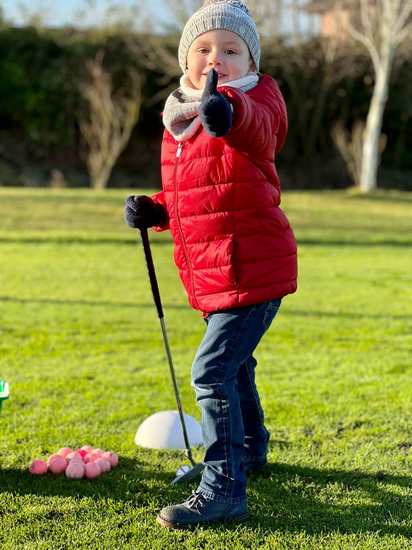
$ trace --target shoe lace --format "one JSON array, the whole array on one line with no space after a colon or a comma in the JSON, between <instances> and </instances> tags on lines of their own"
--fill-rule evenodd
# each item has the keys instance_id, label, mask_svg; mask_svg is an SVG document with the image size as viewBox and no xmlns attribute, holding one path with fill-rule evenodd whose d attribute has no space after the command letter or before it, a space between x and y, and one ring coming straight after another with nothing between
<instances>
[{"instance_id":1,"label":"shoe lace","mask_svg":"<svg viewBox=\"0 0 412 550\"><path fill-rule=\"evenodd\" d=\"M186 502L189 508L195 510L199 512L205 506L206 502L206 500L204 496L200 493L198 493L194 492L187 500Z\"/></svg>"}]
</instances>

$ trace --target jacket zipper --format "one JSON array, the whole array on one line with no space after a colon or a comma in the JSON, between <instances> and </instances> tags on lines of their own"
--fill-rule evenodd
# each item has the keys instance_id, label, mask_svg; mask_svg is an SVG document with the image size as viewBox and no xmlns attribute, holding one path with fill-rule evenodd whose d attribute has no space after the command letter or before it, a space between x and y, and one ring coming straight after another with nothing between
<instances>
[{"instance_id":1,"label":"jacket zipper","mask_svg":"<svg viewBox=\"0 0 412 550\"><path fill-rule=\"evenodd\" d=\"M177 149L176 156L176 160L174 172L174 205L177 223L179 231L179 235L183 246L185 258L188 266L190 277L192 294L192 298L197 302L197 300L195 297L193 282L193 270L190 262L188 253L186 245L184 238L179 216L178 207L178 197L177 176L177 172L180 158L184 147L184 143L180 142Z\"/></svg>"}]
</instances>

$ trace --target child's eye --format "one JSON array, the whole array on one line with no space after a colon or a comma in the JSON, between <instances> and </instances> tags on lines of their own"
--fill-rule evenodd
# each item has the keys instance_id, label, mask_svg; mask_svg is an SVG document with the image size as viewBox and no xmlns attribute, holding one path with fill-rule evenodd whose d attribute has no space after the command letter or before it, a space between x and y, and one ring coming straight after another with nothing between
<instances>
[{"instance_id":1,"label":"child's eye","mask_svg":"<svg viewBox=\"0 0 412 550\"><path fill-rule=\"evenodd\" d=\"M233 50L230 49L225 52L229 55L236 55L237 52Z\"/></svg>"},{"instance_id":2,"label":"child's eye","mask_svg":"<svg viewBox=\"0 0 412 550\"><path fill-rule=\"evenodd\" d=\"M206 48L201 48L197 51L201 54L206 54L210 51Z\"/></svg>"}]
</instances>

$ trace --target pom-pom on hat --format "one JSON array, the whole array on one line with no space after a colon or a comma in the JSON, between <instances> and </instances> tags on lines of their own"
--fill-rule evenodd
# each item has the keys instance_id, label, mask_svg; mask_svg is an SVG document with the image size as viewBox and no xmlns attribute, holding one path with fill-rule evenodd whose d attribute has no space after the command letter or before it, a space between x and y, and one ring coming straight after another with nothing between
<instances>
[{"instance_id":1,"label":"pom-pom on hat","mask_svg":"<svg viewBox=\"0 0 412 550\"><path fill-rule=\"evenodd\" d=\"M241 0L205 0L203 6L196 12L191 17L187 22L183 30L179 45L178 54L179 63L184 73L187 66L187 57L190 46L197 37L206 32L213 30L226 30L234 32L244 40L248 47L253 60L256 66L256 70L259 71L260 55L260 40L256 25L250 14L249 10L245 2Z\"/></svg>"}]
</instances>

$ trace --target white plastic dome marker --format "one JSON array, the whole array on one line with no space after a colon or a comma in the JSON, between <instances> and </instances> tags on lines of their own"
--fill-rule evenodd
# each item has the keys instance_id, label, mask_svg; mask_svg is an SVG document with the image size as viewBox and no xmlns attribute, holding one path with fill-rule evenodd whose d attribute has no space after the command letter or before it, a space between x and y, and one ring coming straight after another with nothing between
<instances>
[{"instance_id":1,"label":"white plastic dome marker","mask_svg":"<svg viewBox=\"0 0 412 550\"><path fill-rule=\"evenodd\" d=\"M136 445L146 448L157 449L186 449L179 413L176 411L163 411L154 414L147 418L138 428L135 438ZM191 416L184 413L185 423L190 446L194 446L203 445L203 441L200 424Z\"/></svg>"}]
</instances>

